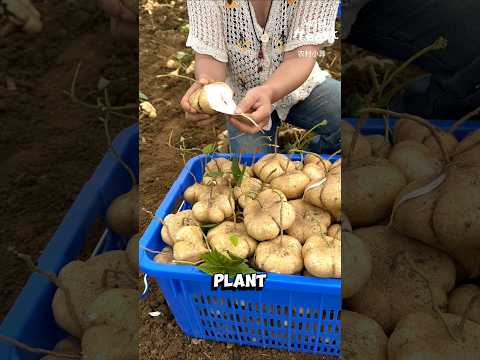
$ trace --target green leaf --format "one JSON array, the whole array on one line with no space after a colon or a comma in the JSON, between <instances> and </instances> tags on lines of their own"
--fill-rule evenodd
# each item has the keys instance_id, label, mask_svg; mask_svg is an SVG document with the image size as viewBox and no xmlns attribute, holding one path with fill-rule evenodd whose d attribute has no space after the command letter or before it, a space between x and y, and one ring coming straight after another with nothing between
<instances>
[{"instance_id":1,"label":"green leaf","mask_svg":"<svg viewBox=\"0 0 480 360\"><path fill-rule=\"evenodd\" d=\"M182 25L179 30L180 30L181 33L189 33L189 25L188 23L183 25Z\"/></svg>"},{"instance_id":2,"label":"green leaf","mask_svg":"<svg viewBox=\"0 0 480 360\"><path fill-rule=\"evenodd\" d=\"M213 171L205 173L205 177L209 177L216 178L223 176L223 173L219 171Z\"/></svg>"},{"instance_id":3,"label":"green leaf","mask_svg":"<svg viewBox=\"0 0 480 360\"><path fill-rule=\"evenodd\" d=\"M216 144L214 143L212 143L207 145L202 149L202 153L205 154L209 154L215 152L216 148Z\"/></svg>"},{"instance_id":4,"label":"green leaf","mask_svg":"<svg viewBox=\"0 0 480 360\"><path fill-rule=\"evenodd\" d=\"M202 256L204 262L196 267L200 270L211 275L222 273L223 274L227 274L232 277L239 273L246 274L252 273L256 273L255 269L250 268L246 262L246 260L236 256L228 252L228 256L221 253L216 250L214 250Z\"/></svg>"},{"instance_id":5,"label":"green leaf","mask_svg":"<svg viewBox=\"0 0 480 360\"><path fill-rule=\"evenodd\" d=\"M176 52L175 56L177 60L182 61L182 59L183 59L189 55L185 52L183 51L179 51L177 52Z\"/></svg>"},{"instance_id":6,"label":"green leaf","mask_svg":"<svg viewBox=\"0 0 480 360\"><path fill-rule=\"evenodd\" d=\"M231 171L235 181L236 186L241 184L246 170L246 166L245 165L242 169L241 167L238 158L233 158L232 161Z\"/></svg>"},{"instance_id":7,"label":"green leaf","mask_svg":"<svg viewBox=\"0 0 480 360\"><path fill-rule=\"evenodd\" d=\"M237 247L239 243L240 238L239 237L237 234L232 234L229 236L229 240L235 248L236 247Z\"/></svg>"},{"instance_id":8,"label":"green leaf","mask_svg":"<svg viewBox=\"0 0 480 360\"><path fill-rule=\"evenodd\" d=\"M146 96L143 92L139 91L139 99L142 101L147 101L149 100L148 96Z\"/></svg>"}]
</instances>

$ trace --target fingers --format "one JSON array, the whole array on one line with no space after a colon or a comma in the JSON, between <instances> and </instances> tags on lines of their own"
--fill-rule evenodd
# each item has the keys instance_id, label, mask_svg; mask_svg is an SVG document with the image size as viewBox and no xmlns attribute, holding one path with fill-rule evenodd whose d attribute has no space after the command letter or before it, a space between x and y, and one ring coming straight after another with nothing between
<instances>
[{"instance_id":1,"label":"fingers","mask_svg":"<svg viewBox=\"0 0 480 360\"><path fill-rule=\"evenodd\" d=\"M191 95L194 92L202 86L197 82L195 82L187 91L183 97L180 102L181 106L184 111L189 113L196 114L198 113L191 105L189 100Z\"/></svg>"},{"instance_id":2,"label":"fingers","mask_svg":"<svg viewBox=\"0 0 480 360\"><path fill-rule=\"evenodd\" d=\"M250 93L247 93L243 100L239 103L235 111L238 114L252 112L249 110L252 110L257 101L257 97L253 95L249 92Z\"/></svg>"}]
</instances>

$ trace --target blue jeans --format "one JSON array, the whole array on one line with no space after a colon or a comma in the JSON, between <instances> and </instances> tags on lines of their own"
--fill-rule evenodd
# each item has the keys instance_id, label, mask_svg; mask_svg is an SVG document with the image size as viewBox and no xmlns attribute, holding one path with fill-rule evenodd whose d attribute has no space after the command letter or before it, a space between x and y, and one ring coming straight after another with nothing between
<instances>
[{"instance_id":1,"label":"blue jeans","mask_svg":"<svg viewBox=\"0 0 480 360\"><path fill-rule=\"evenodd\" d=\"M325 120L327 124L318 127L314 130L316 135L304 150L317 153L330 153L340 149L341 133L340 129L341 111L341 82L328 77L324 82L318 85L312 92L309 97L293 106L290 111L285 121L294 126L308 130L312 128L319 123ZM228 122L228 128L230 139L231 152L235 153L269 153L274 152L274 147L270 146L275 143L275 136L277 129L281 122L275 110L272 114L272 129L263 133L258 133L253 135L242 133Z\"/></svg>"}]
</instances>

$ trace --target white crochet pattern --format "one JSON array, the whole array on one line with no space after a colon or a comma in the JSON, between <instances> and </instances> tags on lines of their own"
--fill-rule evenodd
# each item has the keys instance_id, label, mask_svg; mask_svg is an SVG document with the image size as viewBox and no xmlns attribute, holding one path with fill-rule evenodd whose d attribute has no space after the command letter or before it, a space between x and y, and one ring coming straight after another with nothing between
<instances>
[{"instance_id":1,"label":"white crochet pattern","mask_svg":"<svg viewBox=\"0 0 480 360\"><path fill-rule=\"evenodd\" d=\"M243 98L248 90L264 83L282 63L284 51L290 51L305 45L314 45L331 44L336 40L335 23L339 3L338 0L273 0L268 21L264 29L258 24L253 7L248 0L187 0L190 28L187 44L197 53L209 55L222 62L227 62L228 73L226 81L232 88L235 94L234 98L237 103ZM317 63L308 79L302 86L273 105L281 119L285 120L292 106L308 97L314 88L329 76L328 72L321 70ZM264 32L269 35L268 42L263 43L259 40ZM263 58L259 58L260 49L263 49Z\"/></svg>"}]
</instances>

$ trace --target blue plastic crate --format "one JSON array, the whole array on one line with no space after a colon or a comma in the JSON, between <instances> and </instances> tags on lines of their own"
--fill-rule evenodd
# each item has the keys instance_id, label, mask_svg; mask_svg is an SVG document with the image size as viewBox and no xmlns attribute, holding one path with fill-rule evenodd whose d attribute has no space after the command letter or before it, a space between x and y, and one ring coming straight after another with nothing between
<instances>
[{"instance_id":1,"label":"blue plastic crate","mask_svg":"<svg viewBox=\"0 0 480 360\"><path fill-rule=\"evenodd\" d=\"M380 134L384 135L385 128L384 119L369 119L364 125L361 130L362 134L369 135ZM466 122L453 133L457 137L460 141L470 133L476 130L480 129L480 121L471 120ZM430 120L431 123L438 128L443 130L447 130L453 125L454 121L450 120ZM392 131L399 119L389 119L389 126ZM348 118L344 119L354 126L356 125L358 118Z\"/></svg>"},{"instance_id":2,"label":"blue plastic crate","mask_svg":"<svg viewBox=\"0 0 480 360\"><path fill-rule=\"evenodd\" d=\"M39 267L47 271L58 273L63 266L78 257L88 235L97 220L103 218L109 205L114 198L130 189L131 183L129 175L118 162L111 152L107 152L91 179L86 183L49 243L38 260ZM0 334L14 338L31 346L40 348L51 349L60 340L67 334L57 326L54 320L51 308L51 303L56 287L39 274L32 274L1 325ZM137 175L139 164L138 157L138 125L133 125L122 132L114 141L114 147ZM0 360L36 360L42 356L18 350L17 348L0 343ZM95 251L102 252L121 247L125 240L107 230L102 243Z\"/></svg>"},{"instance_id":3,"label":"blue plastic crate","mask_svg":"<svg viewBox=\"0 0 480 360\"><path fill-rule=\"evenodd\" d=\"M341 304L341 279L322 279L291 275L269 274L263 291L224 291L211 289L211 277L192 266L186 266L159 264L154 262L152 253L144 249L159 251L165 246L160 237L161 223L153 219L140 241L140 267L142 271L156 279L178 324L186 335L196 338L253 346L336 356L340 356L341 326L340 318ZM169 214L189 206L182 203L184 191L194 183L193 173L197 179L201 180L207 156L203 155L190 160L177 179L157 211L156 216L162 219ZM245 164L252 164L253 155L243 155L241 162ZM293 160L301 160L301 155L293 155ZM231 157L225 154L217 154L213 157Z\"/></svg>"}]
</instances>

